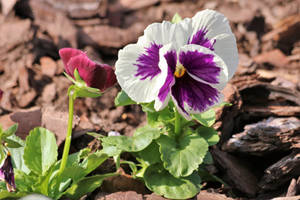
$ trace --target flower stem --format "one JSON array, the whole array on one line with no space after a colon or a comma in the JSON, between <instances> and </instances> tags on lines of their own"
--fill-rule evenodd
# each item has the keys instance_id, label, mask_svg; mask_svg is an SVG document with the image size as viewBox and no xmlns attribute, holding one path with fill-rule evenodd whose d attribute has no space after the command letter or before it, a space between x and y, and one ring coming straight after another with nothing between
<instances>
[{"instance_id":1,"label":"flower stem","mask_svg":"<svg viewBox=\"0 0 300 200\"><path fill-rule=\"evenodd\" d=\"M73 89L73 86L70 86L68 90L69 102L69 115L67 133L65 141L63 153L60 167L59 172L59 174L62 174L66 166L67 161L69 153L71 143L72 131L73 116L74 108L74 102L76 98L76 95Z\"/></svg>"},{"instance_id":2,"label":"flower stem","mask_svg":"<svg viewBox=\"0 0 300 200\"><path fill-rule=\"evenodd\" d=\"M177 138L180 134L181 132L181 116L176 108L175 109L175 134Z\"/></svg>"}]
</instances>

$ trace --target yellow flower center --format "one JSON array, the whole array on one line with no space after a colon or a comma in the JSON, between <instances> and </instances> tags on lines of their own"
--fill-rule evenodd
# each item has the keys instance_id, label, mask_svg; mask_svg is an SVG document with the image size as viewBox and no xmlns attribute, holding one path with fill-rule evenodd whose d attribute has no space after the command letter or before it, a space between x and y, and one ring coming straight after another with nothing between
<instances>
[{"instance_id":1,"label":"yellow flower center","mask_svg":"<svg viewBox=\"0 0 300 200\"><path fill-rule=\"evenodd\" d=\"M180 78L185 74L186 70L184 66L180 63L177 63L176 68L174 74L175 77Z\"/></svg>"}]
</instances>

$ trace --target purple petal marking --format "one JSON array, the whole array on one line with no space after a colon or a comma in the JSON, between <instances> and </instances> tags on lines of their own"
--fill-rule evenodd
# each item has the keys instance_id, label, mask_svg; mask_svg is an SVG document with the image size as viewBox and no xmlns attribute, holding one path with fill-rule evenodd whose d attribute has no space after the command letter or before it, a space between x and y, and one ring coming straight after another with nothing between
<instances>
[{"instance_id":1,"label":"purple petal marking","mask_svg":"<svg viewBox=\"0 0 300 200\"><path fill-rule=\"evenodd\" d=\"M7 189L10 192L12 192L16 190L16 188L14 174L13 167L11 161L11 156L9 155L8 154L4 162L4 163L0 169L0 178L3 178L3 176L7 186Z\"/></svg>"},{"instance_id":2,"label":"purple petal marking","mask_svg":"<svg viewBox=\"0 0 300 200\"><path fill-rule=\"evenodd\" d=\"M197 33L192 36L192 40L189 39L188 45L189 44L195 44L200 45L204 47L208 48L213 51L214 49L214 47L213 47L216 41L215 39L212 43L207 37L206 39L205 35L206 35L208 31L205 29L199 29Z\"/></svg>"},{"instance_id":3,"label":"purple petal marking","mask_svg":"<svg viewBox=\"0 0 300 200\"><path fill-rule=\"evenodd\" d=\"M141 76L140 79L140 80L144 80L149 77L150 77L151 80L158 74L161 72L158 65L159 61L159 50L162 46L163 45L158 45L154 43L153 43L149 46L151 47L146 48L146 53L139 56L137 60L137 64L134 64L138 67L137 72L135 75L136 76Z\"/></svg>"},{"instance_id":4,"label":"purple petal marking","mask_svg":"<svg viewBox=\"0 0 300 200\"><path fill-rule=\"evenodd\" d=\"M171 92L172 95L175 99L179 107L184 113L188 114L188 113L184 108L184 102L193 110L196 112L201 112L205 111L208 107L213 105L217 103L218 101L219 95L219 91L216 89L207 84L200 82L196 80L191 77L186 73L183 77L179 78L176 79L176 84L172 87Z\"/></svg>"},{"instance_id":5,"label":"purple petal marking","mask_svg":"<svg viewBox=\"0 0 300 200\"><path fill-rule=\"evenodd\" d=\"M161 88L159 92L158 97L161 102L165 102L164 101L168 95L169 94L171 85L174 81L174 75L173 75L175 71L176 67L177 59L176 51L168 51L164 56L167 62L168 66L168 73L164 84Z\"/></svg>"},{"instance_id":6,"label":"purple petal marking","mask_svg":"<svg viewBox=\"0 0 300 200\"><path fill-rule=\"evenodd\" d=\"M201 79L209 83L215 84L219 83L218 77L219 77L221 69L219 68L213 60L214 56L211 54L207 54L196 51L188 51L186 52L180 52L179 56L179 60L182 65L186 68L187 72L188 72Z\"/></svg>"}]
</instances>

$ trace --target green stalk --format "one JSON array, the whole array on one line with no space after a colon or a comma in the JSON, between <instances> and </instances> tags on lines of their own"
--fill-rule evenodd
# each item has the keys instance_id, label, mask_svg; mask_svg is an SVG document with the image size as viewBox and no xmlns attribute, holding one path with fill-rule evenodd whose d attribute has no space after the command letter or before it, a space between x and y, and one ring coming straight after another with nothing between
<instances>
[{"instance_id":1,"label":"green stalk","mask_svg":"<svg viewBox=\"0 0 300 200\"><path fill-rule=\"evenodd\" d=\"M69 153L71 143L72 133L73 114L74 112L74 102L76 98L76 95L73 88L73 84L72 86L70 86L68 90L69 102L69 115L67 133L64 146L63 154L59 171L59 174L62 174L66 166L67 161Z\"/></svg>"},{"instance_id":2,"label":"green stalk","mask_svg":"<svg viewBox=\"0 0 300 200\"><path fill-rule=\"evenodd\" d=\"M175 109L175 133L176 137L180 137L179 136L181 132L181 116L176 108Z\"/></svg>"}]
</instances>

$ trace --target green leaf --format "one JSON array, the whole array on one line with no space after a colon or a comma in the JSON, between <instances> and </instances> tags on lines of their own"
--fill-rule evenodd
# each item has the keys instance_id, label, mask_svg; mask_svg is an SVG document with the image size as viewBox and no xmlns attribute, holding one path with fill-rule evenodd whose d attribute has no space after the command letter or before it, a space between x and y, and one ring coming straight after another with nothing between
<instances>
[{"instance_id":1,"label":"green leaf","mask_svg":"<svg viewBox=\"0 0 300 200\"><path fill-rule=\"evenodd\" d=\"M118 94L114 101L116 107L117 106L123 106L135 104L137 103L131 99L122 89Z\"/></svg>"},{"instance_id":2,"label":"green leaf","mask_svg":"<svg viewBox=\"0 0 300 200\"><path fill-rule=\"evenodd\" d=\"M151 144L141 151L137 152L137 156L150 165L153 164L160 162L161 162L160 154L159 150L159 146L154 140Z\"/></svg>"},{"instance_id":3,"label":"green leaf","mask_svg":"<svg viewBox=\"0 0 300 200\"><path fill-rule=\"evenodd\" d=\"M87 97L94 98L98 97L102 95L101 91L99 89L85 86L81 87L80 86L79 88L77 83L76 86L74 88L76 92L76 97Z\"/></svg>"},{"instance_id":4,"label":"green leaf","mask_svg":"<svg viewBox=\"0 0 300 200\"><path fill-rule=\"evenodd\" d=\"M109 173L111 174L96 175L84 178L77 183L72 185L65 193L65 196L68 198L76 200L88 193L93 191L101 185L104 179L110 177L118 175L117 173Z\"/></svg>"},{"instance_id":5,"label":"green leaf","mask_svg":"<svg viewBox=\"0 0 300 200\"><path fill-rule=\"evenodd\" d=\"M0 191L0 199L4 199L7 200L12 199L12 200L21 198L22 197L26 195L26 193L22 192L9 192L6 190L2 190L4 191Z\"/></svg>"},{"instance_id":6,"label":"green leaf","mask_svg":"<svg viewBox=\"0 0 300 200\"><path fill-rule=\"evenodd\" d=\"M1 143L0 146L0 166L2 164L6 157L6 154L2 145Z\"/></svg>"},{"instance_id":7,"label":"green leaf","mask_svg":"<svg viewBox=\"0 0 300 200\"><path fill-rule=\"evenodd\" d=\"M26 141L23 158L24 158L26 166L31 170L37 174L43 175L56 161L57 159L57 146L55 137L53 133L46 129L45 128L37 127L30 131L30 133L28 137L27 135Z\"/></svg>"},{"instance_id":8,"label":"green leaf","mask_svg":"<svg viewBox=\"0 0 300 200\"><path fill-rule=\"evenodd\" d=\"M209 164L213 164L213 159L211 153L208 151L204 158L203 163L209 165Z\"/></svg>"},{"instance_id":9,"label":"green leaf","mask_svg":"<svg viewBox=\"0 0 300 200\"><path fill-rule=\"evenodd\" d=\"M9 152L11 153L12 163L14 168L22 171L29 175L30 171L26 165L24 159L23 160L24 150L25 142L20 138L15 135L12 135L6 138L9 139L20 144L22 146L18 148L10 148L8 147Z\"/></svg>"},{"instance_id":10,"label":"green leaf","mask_svg":"<svg viewBox=\"0 0 300 200\"><path fill-rule=\"evenodd\" d=\"M8 138L4 138L3 140L8 144L5 145L9 148L18 148L23 146L19 143L12 140Z\"/></svg>"},{"instance_id":11,"label":"green leaf","mask_svg":"<svg viewBox=\"0 0 300 200\"><path fill-rule=\"evenodd\" d=\"M142 150L148 146L152 141L152 140L157 138L160 134L160 129L154 127L146 126L141 128L137 129L133 137L121 136L112 136L101 138L100 138L103 143L106 144L115 146L119 149L123 151L130 152L137 152Z\"/></svg>"},{"instance_id":12,"label":"green leaf","mask_svg":"<svg viewBox=\"0 0 300 200\"><path fill-rule=\"evenodd\" d=\"M204 126L208 127L212 126L215 122L216 119L215 115L215 113L214 109L210 109L202 113L198 114L193 114L192 117L194 119L198 122Z\"/></svg>"},{"instance_id":13,"label":"green leaf","mask_svg":"<svg viewBox=\"0 0 300 200\"><path fill-rule=\"evenodd\" d=\"M161 157L165 168L175 177L188 176L194 172L203 161L204 158L208 150L208 145L206 141L200 136L196 134L191 134L193 135L188 135L176 142L175 139L169 137L163 134L157 141L160 147Z\"/></svg>"},{"instance_id":14,"label":"green leaf","mask_svg":"<svg viewBox=\"0 0 300 200\"><path fill-rule=\"evenodd\" d=\"M2 137L6 138L7 137L12 135L15 134L18 128L18 124L15 124L11 126L5 131L4 130Z\"/></svg>"},{"instance_id":15,"label":"green leaf","mask_svg":"<svg viewBox=\"0 0 300 200\"><path fill-rule=\"evenodd\" d=\"M201 127L197 128L198 135L202 136L207 142L209 145L210 146L214 145L218 143L220 138L219 139L218 132L216 130L210 127Z\"/></svg>"},{"instance_id":16,"label":"green leaf","mask_svg":"<svg viewBox=\"0 0 300 200\"><path fill-rule=\"evenodd\" d=\"M30 193L34 191L32 191L32 186L38 182L39 177L35 175L29 175L22 171L17 169L14 169L14 171L16 187L19 190L17 191L28 192Z\"/></svg>"},{"instance_id":17,"label":"green leaf","mask_svg":"<svg viewBox=\"0 0 300 200\"><path fill-rule=\"evenodd\" d=\"M144 175L145 185L146 183L147 188L154 192L167 198L174 199L188 199L194 197L200 190L200 186L201 180L197 173L194 173L187 177L183 177L177 178L173 176L167 171L165 170L161 164L155 164L157 165L152 165L147 168Z\"/></svg>"},{"instance_id":18,"label":"green leaf","mask_svg":"<svg viewBox=\"0 0 300 200\"><path fill-rule=\"evenodd\" d=\"M171 23L180 23L178 22L182 21L182 18L181 17L177 12L173 17L171 21Z\"/></svg>"}]
</instances>

